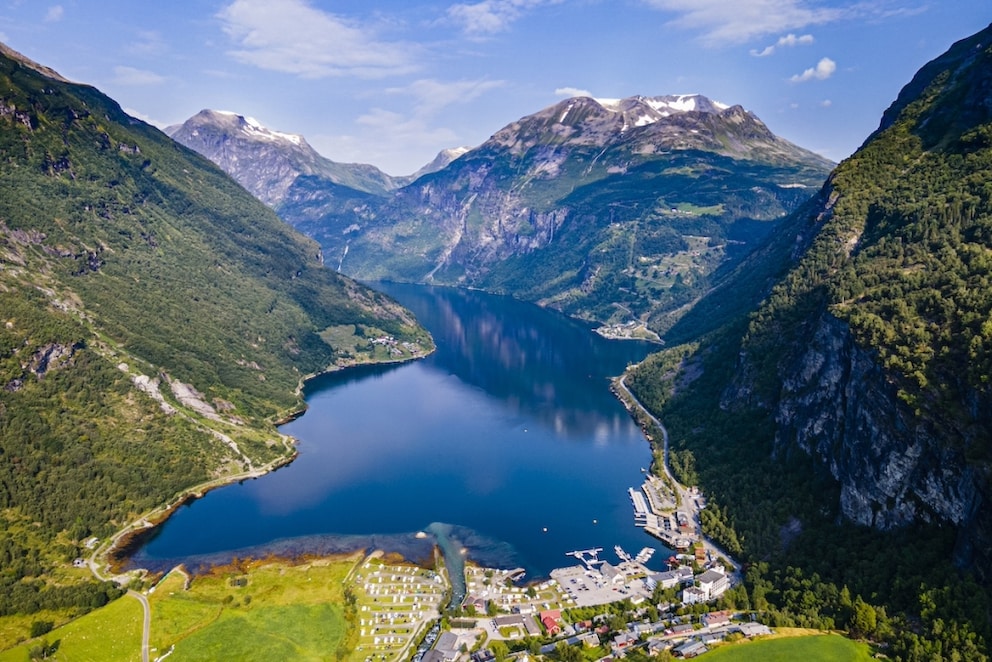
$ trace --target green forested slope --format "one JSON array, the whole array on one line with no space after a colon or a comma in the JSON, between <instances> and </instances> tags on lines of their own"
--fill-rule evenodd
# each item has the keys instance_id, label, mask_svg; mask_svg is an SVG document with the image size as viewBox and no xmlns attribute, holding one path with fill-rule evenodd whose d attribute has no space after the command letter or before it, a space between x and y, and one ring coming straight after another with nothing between
<instances>
[{"instance_id":1,"label":"green forested slope","mask_svg":"<svg viewBox=\"0 0 992 662\"><path fill-rule=\"evenodd\" d=\"M129 117L97 90L41 74L38 66L5 50L0 53L0 614L74 602L52 588L52 569L80 554L80 542L90 534L103 537L138 514L205 479L255 468L289 454L271 423L301 405L296 389L304 376L337 364L418 355L430 349L430 337L396 303L322 267L317 244L298 235L213 165L142 122ZM393 354L369 344L368 338L392 334L399 342ZM77 604L89 605L91 588L81 587Z\"/></svg>"},{"instance_id":2,"label":"green forested slope","mask_svg":"<svg viewBox=\"0 0 992 662\"><path fill-rule=\"evenodd\" d=\"M990 628L988 591L992 522L989 481L992 446L992 393L989 386L992 306L992 28L986 28L922 69L885 115L879 130L832 174L817 200L786 221L761 255L779 259L756 274L741 269L701 305L730 321L719 329L691 313L671 334L677 341L692 337L691 323L710 333L686 359L673 353L646 362L630 384L658 410L672 433L672 467L712 496L703 524L709 533L753 563L747 577L748 600L782 623L834 625L892 644L886 655L905 660L987 659ZM740 293L765 293L764 301L750 315L734 317ZM860 607L852 595L875 610L870 629L855 617Z\"/></svg>"}]
</instances>

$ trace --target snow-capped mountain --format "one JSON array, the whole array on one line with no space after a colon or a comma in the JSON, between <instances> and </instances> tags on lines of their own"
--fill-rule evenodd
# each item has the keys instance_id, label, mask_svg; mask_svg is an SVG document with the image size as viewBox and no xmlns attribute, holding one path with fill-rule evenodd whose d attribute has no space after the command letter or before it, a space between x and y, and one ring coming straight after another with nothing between
<instances>
[{"instance_id":1,"label":"snow-capped mountain","mask_svg":"<svg viewBox=\"0 0 992 662\"><path fill-rule=\"evenodd\" d=\"M309 199L282 209L284 218L323 243L325 258L345 273L362 278L441 282L504 292L554 306L573 314L603 321L651 320L682 304L705 287L707 275L739 254L742 243L755 240L821 185L833 163L774 135L756 116L740 107L714 102L699 94L617 99L570 98L506 125L480 146L465 153L445 167L374 201L322 196L320 211L315 215Z\"/></svg>"},{"instance_id":2,"label":"snow-capped mountain","mask_svg":"<svg viewBox=\"0 0 992 662\"><path fill-rule=\"evenodd\" d=\"M227 111L203 110L182 124L168 127L165 132L179 142L205 156L220 166L255 196L270 206L277 208L300 176L314 176L335 184L374 194L382 194L398 186L393 178L371 165L338 163L322 156L300 135L275 131L264 126L253 118Z\"/></svg>"}]
</instances>

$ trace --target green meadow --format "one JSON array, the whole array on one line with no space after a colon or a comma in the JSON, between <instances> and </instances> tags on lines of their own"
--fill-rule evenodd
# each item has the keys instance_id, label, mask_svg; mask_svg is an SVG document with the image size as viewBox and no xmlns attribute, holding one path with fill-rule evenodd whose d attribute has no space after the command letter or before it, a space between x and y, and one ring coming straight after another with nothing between
<instances>
[{"instance_id":1,"label":"green meadow","mask_svg":"<svg viewBox=\"0 0 992 662\"><path fill-rule=\"evenodd\" d=\"M66 662L88 662L102 660L109 662L123 662L140 661L143 610L138 600L128 596L124 596L105 606L56 629L43 636L0 653L0 662L27 662L33 649L44 644L56 651L46 659Z\"/></svg>"},{"instance_id":2,"label":"green meadow","mask_svg":"<svg viewBox=\"0 0 992 662\"><path fill-rule=\"evenodd\" d=\"M347 635L349 630L344 607L344 581L361 557L357 556L345 559L314 560L298 565L273 561L236 562L189 580L185 572L170 572L147 595L151 607L150 656L152 660L172 650L175 659L198 661L223 659L252 660L292 659L297 660L321 660L350 653L354 643ZM25 662L33 649L44 643L58 648L48 659L70 662L79 661L127 662L140 660L142 609L138 600L125 596L45 635L0 653L0 662Z\"/></svg>"},{"instance_id":3,"label":"green meadow","mask_svg":"<svg viewBox=\"0 0 992 662\"><path fill-rule=\"evenodd\" d=\"M750 662L754 660L765 662L794 662L799 659L805 662L869 662L872 658L868 644L853 641L836 634L819 635L782 638L762 639L727 645L717 648L705 654L704 659L708 662Z\"/></svg>"}]
</instances>

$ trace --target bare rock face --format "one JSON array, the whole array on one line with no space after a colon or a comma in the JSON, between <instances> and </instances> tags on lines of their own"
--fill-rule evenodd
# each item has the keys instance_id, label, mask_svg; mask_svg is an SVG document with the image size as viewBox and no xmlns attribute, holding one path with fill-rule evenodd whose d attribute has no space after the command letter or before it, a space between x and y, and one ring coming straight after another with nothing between
<instances>
[{"instance_id":1,"label":"bare rock face","mask_svg":"<svg viewBox=\"0 0 992 662\"><path fill-rule=\"evenodd\" d=\"M913 409L898 397L898 386L886 375L874 352L856 345L847 324L826 312L814 324L810 340L796 359L783 368L781 397L774 411L777 428L775 454L784 455L799 449L821 460L841 486L841 506L844 516L856 523L885 530L913 523L950 524L960 529L959 557L966 564L980 547L975 541L987 540L990 530L989 523L977 520L989 498L974 467L967 462L966 451L974 426L963 428L951 420Z\"/></svg>"},{"instance_id":2,"label":"bare rock face","mask_svg":"<svg viewBox=\"0 0 992 662\"><path fill-rule=\"evenodd\" d=\"M382 193L396 186L391 177L371 165L338 163L322 156L311 147L302 136L271 130L252 118L226 111L204 110L182 124L166 128L166 132L175 140L205 156L231 175L252 194L267 205L275 207L284 199L299 177L315 176L330 182L351 187L361 191Z\"/></svg>"},{"instance_id":3,"label":"bare rock face","mask_svg":"<svg viewBox=\"0 0 992 662\"><path fill-rule=\"evenodd\" d=\"M78 347L77 345L67 345L56 343L49 343L37 351L32 357L28 367L28 371L40 379L44 377L49 370L60 368L70 361Z\"/></svg>"}]
</instances>

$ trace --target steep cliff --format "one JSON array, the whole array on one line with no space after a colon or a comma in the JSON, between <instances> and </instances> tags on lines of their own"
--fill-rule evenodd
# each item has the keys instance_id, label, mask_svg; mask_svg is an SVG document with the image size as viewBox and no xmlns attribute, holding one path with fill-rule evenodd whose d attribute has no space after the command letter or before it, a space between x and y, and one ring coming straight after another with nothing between
<instances>
[{"instance_id":1,"label":"steep cliff","mask_svg":"<svg viewBox=\"0 0 992 662\"><path fill-rule=\"evenodd\" d=\"M992 122L992 29L985 29L923 68L885 115L879 129L856 154L837 168L820 196L822 204L800 219L795 264L751 319L733 381L722 394L723 407L740 411L756 407L770 412L775 422L773 454L783 458L800 450L817 458L840 484L840 507L846 519L885 530L917 522L954 526L959 532L958 561L988 574L992 566L992 504L989 477L992 466L992 391L988 382L992 343Z\"/></svg>"}]
</instances>

